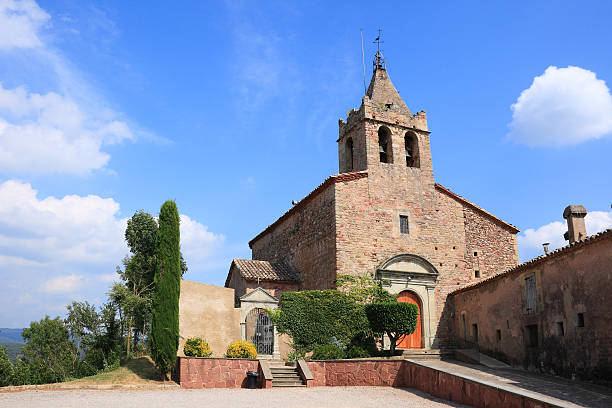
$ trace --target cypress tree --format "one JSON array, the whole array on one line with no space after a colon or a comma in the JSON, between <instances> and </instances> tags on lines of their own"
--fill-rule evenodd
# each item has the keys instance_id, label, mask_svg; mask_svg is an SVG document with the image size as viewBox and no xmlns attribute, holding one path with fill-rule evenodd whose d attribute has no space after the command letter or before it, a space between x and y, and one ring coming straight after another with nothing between
<instances>
[{"instance_id":1,"label":"cypress tree","mask_svg":"<svg viewBox=\"0 0 612 408\"><path fill-rule=\"evenodd\" d=\"M155 277L155 283L156 289L153 300L151 336L151 344L152 358L156 363L163 377L167 378L174 366L177 354L179 337L179 302L181 273L180 260L180 248L179 215L175 201L168 200L162 205L159 216L159 229L156 244L157 267Z\"/></svg>"}]
</instances>

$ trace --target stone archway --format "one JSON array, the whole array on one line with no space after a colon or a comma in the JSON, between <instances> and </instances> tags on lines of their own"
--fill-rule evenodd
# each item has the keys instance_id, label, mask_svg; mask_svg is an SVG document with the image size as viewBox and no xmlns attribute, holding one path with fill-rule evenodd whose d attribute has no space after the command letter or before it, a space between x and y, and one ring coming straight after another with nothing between
<instances>
[{"instance_id":1,"label":"stone archway","mask_svg":"<svg viewBox=\"0 0 612 408\"><path fill-rule=\"evenodd\" d=\"M399 254L385 261L377 268L376 275L377 279L383 280L384 287L391 293L398 294L408 291L416 294L416 301L420 301L421 335L420 348L436 348L438 345L435 335L437 329L436 310L434 291L439 274L435 267L425 259L419 256L410 254Z\"/></svg>"}]
</instances>

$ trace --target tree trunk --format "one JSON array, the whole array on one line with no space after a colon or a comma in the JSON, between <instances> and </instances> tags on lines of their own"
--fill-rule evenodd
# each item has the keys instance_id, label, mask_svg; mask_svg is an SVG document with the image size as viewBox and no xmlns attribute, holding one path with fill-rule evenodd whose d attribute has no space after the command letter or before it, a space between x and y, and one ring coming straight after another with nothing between
<instances>
[{"instance_id":1,"label":"tree trunk","mask_svg":"<svg viewBox=\"0 0 612 408\"><path fill-rule=\"evenodd\" d=\"M131 346L131 339L132 321L133 317L131 316L130 316L128 328L127 343L127 349L126 356L128 357L130 356Z\"/></svg>"},{"instance_id":2,"label":"tree trunk","mask_svg":"<svg viewBox=\"0 0 612 408\"><path fill-rule=\"evenodd\" d=\"M390 347L390 355L391 357L395 355L396 341L397 339L391 335L389 333Z\"/></svg>"}]
</instances>

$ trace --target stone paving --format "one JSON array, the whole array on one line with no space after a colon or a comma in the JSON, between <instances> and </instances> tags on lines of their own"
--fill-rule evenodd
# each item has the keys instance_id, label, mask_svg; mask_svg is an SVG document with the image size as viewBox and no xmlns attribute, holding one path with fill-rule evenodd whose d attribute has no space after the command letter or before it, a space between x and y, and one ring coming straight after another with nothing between
<instances>
[{"instance_id":1,"label":"stone paving","mask_svg":"<svg viewBox=\"0 0 612 408\"><path fill-rule=\"evenodd\" d=\"M417 363L479 382L533 397L537 396L541 401L549 402L566 407L603 407L608 408L612 407L612 390L587 383L578 381L571 381L563 378L512 369L493 369L482 366L459 362L454 360L418 360Z\"/></svg>"},{"instance_id":2,"label":"stone paving","mask_svg":"<svg viewBox=\"0 0 612 408\"><path fill-rule=\"evenodd\" d=\"M402 388L380 387L318 387L314 388L261 389L257 390L239 389L213 389L187 390L183 389L130 391L122 390L103 391L87 390L51 391L29 391L6 393L0 393L0 406L4 408L23 407L67 408L144 407L150 408L159 407L263 407L296 408L309 407L350 408L413 407L417 408L464 407L464 405L447 402L416 390Z\"/></svg>"}]
</instances>

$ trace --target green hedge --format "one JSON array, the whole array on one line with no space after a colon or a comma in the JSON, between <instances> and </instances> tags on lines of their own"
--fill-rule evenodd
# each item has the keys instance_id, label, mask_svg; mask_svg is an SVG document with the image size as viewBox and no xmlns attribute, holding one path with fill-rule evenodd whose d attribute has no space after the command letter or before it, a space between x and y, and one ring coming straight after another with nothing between
<instances>
[{"instance_id":1,"label":"green hedge","mask_svg":"<svg viewBox=\"0 0 612 408\"><path fill-rule=\"evenodd\" d=\"M335 345L331 344L327 344L325 345L318 345L314 347L313 353L311 357L312 360L330 360L343 359L345 358L345 354L342 349Z\"/></svg>"},{"instance_id":2,"label":"green hedge","mask_svg":"<svg viewBox=\"0 0 612 408\"><path fill-rule=\"evenodd\" d=\"M280 299L280 309L271 314L279 332L287 334L292 337L294 349L303 352L311 351L317 345L339 344L344 349L354 338L362 336L369 331L369 326L363 305L356 302L354 298L347 294L337 290L326 290L320 291L313 290L297 292L284 292Z\"/></svg>"}]
</instances>

